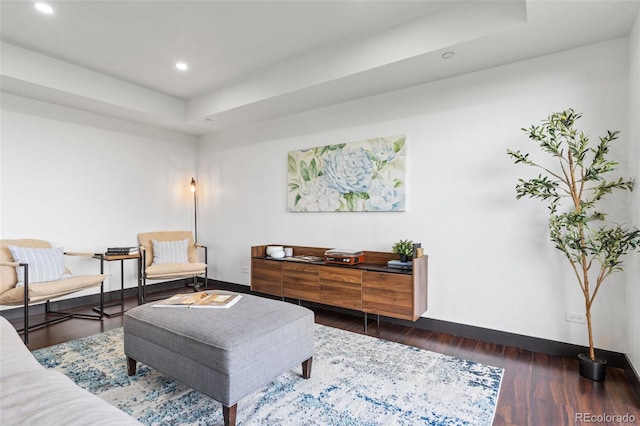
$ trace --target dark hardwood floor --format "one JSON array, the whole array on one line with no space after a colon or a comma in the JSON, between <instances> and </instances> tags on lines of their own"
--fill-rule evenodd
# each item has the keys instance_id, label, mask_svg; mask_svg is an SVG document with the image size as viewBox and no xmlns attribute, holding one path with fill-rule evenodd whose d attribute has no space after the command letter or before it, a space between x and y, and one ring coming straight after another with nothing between
<instances>
[{"instance_id":1,"label":"dark hardwood floor","mask_svg":"<svg viewBox=\"0 0 640 426\"><path fill-rule=\"evenodd\" d=\"M367 334L388 340L432 351L504 368L505 372L500 392L494 425L540 426L568 425L594 423L602 425L640 425L640 396L634 392L632 373L621 369L609 368L605 382L594 382L579 376L577 360L547 355L511 347L503 346L447 334L382 322L378 329L372 320L369 325ZM74 319L31 332L29 348L33 350L82 337L99 333L122 326L122 316L115 316L101 321ZM317 323L363 334L363 318L328 310L314 308ZM633 416L634 422L616 421L614 416ZM137 300L132 297L125 300L126 309L136 306ZM185 289L164 292L168 295ZM610 416L604 421L596 416ZM13 321L16 326L20 326L21 321ZM89 311L89 307L80 311Z\"/></svg>"}]
</instances>

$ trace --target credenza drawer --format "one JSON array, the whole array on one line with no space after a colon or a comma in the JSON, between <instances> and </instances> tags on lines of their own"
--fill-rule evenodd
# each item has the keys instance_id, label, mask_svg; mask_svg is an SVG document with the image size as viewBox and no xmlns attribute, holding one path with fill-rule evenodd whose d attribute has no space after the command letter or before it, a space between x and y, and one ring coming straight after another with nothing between
<instances>
[{"instance_id":1,"label":"credenza drawer","mask_svg":"<svg viewBox=\"0 0 640 426\"><path fill-rule=\"evenodd\" d=\"M343 267L334 267L322 266L319 272L320 298L320 302L326 304L351 309L362 310L362 271Z\"/></svg>"},{"instance_id":2,"label":"credenza drawer","mask_svg":"<svg viewBox=\"0 0 640 426\"><path fill-rule=\"evenodd\" d=\"M285 297L316 302L320 301L319 292L318 271L319 265L300 263L285 263L283 267L283 293Z\"/></svg>"}]
</instances>

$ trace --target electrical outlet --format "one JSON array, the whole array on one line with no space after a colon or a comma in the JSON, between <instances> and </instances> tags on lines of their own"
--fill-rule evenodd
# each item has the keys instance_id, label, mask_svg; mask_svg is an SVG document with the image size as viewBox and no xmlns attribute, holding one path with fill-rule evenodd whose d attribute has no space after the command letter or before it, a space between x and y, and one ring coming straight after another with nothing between
<instances>
[{"instance_id":1,"label":"electrical outlet","mask_svg":"<svg viewBox=\"0 0 640 426\"><path fill-rule=\"evenodd\" d=\"M585 315L577 313L569 312L565 312L565 320L569 322L582 323L583 325L586 321L586 319Z\"/></svg>"},{"instance_id":2,"label":"electrical outlet","mask_svg":"<svg viewBox=\"0 0 640 426\"><path fill-rule=\"evenodd\" d=\"M242 266L242 273L247 274L248 274L250 269L249 266Z\"/></svg>"}]
</instances>

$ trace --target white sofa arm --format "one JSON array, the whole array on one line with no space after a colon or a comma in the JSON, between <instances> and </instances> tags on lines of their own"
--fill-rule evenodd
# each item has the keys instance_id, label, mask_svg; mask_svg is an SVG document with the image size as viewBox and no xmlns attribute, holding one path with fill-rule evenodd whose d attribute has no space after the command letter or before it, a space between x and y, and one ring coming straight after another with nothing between
<instances>
[{"instance_id":1,"label":"white sofa arm","mask_svg":"<svg viewBox=\"0 0 640 426\"><path fill-rule=\"evenodd\" d=\"M54 425L58 424L83 426L90 425L142 425L137 420L98 397L81 388L62 373L44 368L33 356L24 344L15 329L4 317L0 317L0 345L2 356L0 367L0 409L3 424L11 425L44 424Z\"/></svg>"}]
</instances>

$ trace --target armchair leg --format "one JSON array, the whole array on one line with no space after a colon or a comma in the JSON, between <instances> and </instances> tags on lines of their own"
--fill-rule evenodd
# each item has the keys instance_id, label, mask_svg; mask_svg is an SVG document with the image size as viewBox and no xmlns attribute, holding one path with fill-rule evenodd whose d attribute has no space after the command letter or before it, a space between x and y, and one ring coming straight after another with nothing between
<instances>
[{"instance_id":1,"label":"armchair leg","mask_svg":"<svg viewBox=\"0 0 640 426\"><path fill-rule=\"evenodd\" d=\"M24 291L24 298L23 296L24 304L24 339L25 345L28 345L28 337L29 323L28 319L29 315L29 308L28 285L28 266L25 266L24 269L25 278Z\"/></svg>"},{"instance_id":2,"label":"armchair leg","mask_svg":"<svg viewBox=\"0 0 640 426\"><path fill-rule=\"evenodd\" d=\"M205 269L204 276L205 290L208 290L208 248L206 245L204 248L204 257Z\"/></svg>"},{"instance_id":3,"label":"armchair leg","mask_svg":"<svg viewBox=\"0 0 640 426\"><path fill-rule=\"evenodd\" d=\"M24 312L24 329L23 327L24 335L24 341L25 345L28 345L29 341L29 337L28 333L29 329L28 312L29 312L28 305L29 307L28 302L25 301ZM20 332L20 330L17 331Z\"/></svg>"},{"instance_id":4,"label":"armchair leg","mask_svg":"<svg viewBox=\"0 0 640 426\"><path fill-rule=\"evenodd\" d=\"M141 304L147 303L146 302L146 277L143 277L142 282L141 300Z\"/></svg>"}]
</instances>

